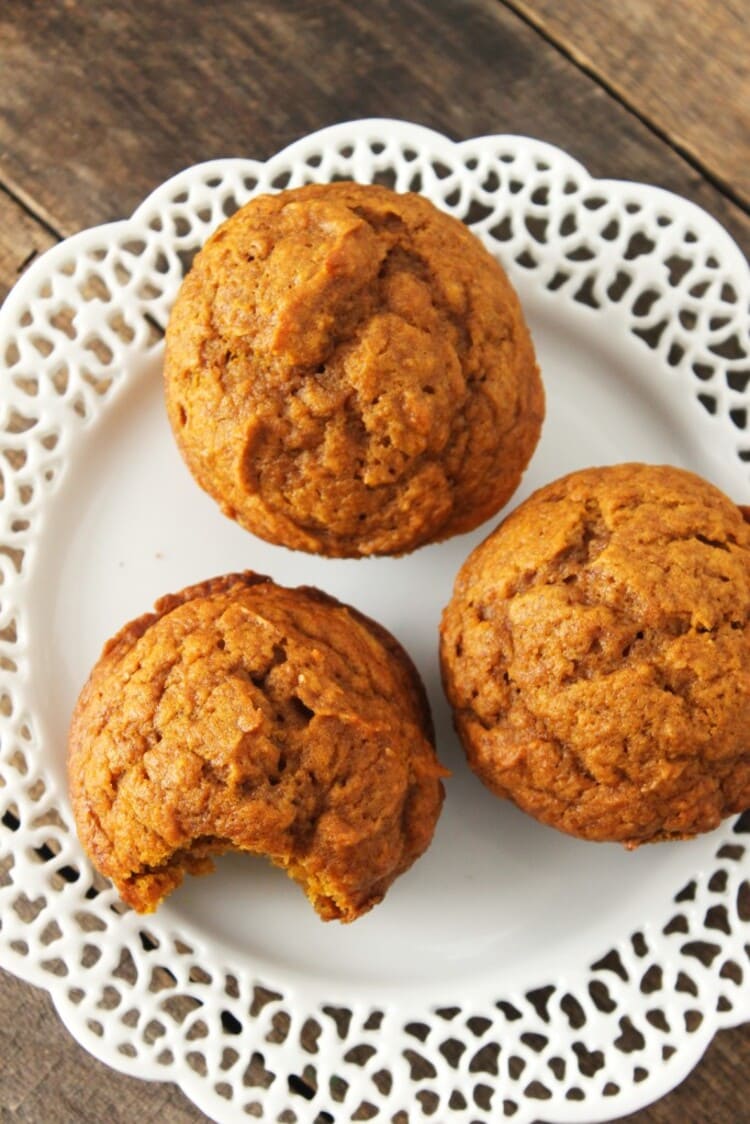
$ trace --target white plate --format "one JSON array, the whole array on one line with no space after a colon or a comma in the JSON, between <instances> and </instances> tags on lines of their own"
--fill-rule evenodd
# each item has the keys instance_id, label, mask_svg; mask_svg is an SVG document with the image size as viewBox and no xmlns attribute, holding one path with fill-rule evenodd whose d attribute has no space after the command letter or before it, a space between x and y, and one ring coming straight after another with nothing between
<instances>
[{"instance_id":1,"label":"white plate","mask_svg":"<svg viewBox=\"0 0 750 1124\"><path fill-rule=\"evenodd\" d=\"M640 185L595 180L561 151L521 137L489 137L460 144L401 121L342 124L304 139L266 163L232 159L191 168L158 189L130 220L82 233L43 255L10 295L0 318L0 358L5 357L0 644L3 706L0 774L0 964L49 989L65 1022L83 1045L108 1063L143 1077L175 1080L215 1120L278 1119L350 1119L364 1102L384 1122L398 1113L452 1120L603 1120L631 1111L673 1086L697 1060L715 1028L750 1016L745 946L750 926L737 894L749 871L746 849L729 822L710 837L627 852L615 846L584 844L540 826L484 790L464 765L438 681L436 628L459 564L488 528L397 560L331 561L268 546L231 524L189 478L171 439L161 400L161 332L188 257L226 213L255 192L336 176L416 188L472 225L508 267L528 314L548 394L544 437L513 504L539 485L576 467L631 459L684 465L711 479L740 502L748 501L747 372L748 267L727 235L702 211L670 194ZM74 835L65 789L65 736L74 699L106 637L164 593L209 576L249 566L285 584L312 583L363 609L393 631L415 657L431 694L441 757L454 771L433 846L373 912L350 927L319 922L296 886L261 860L227 856L211 878L190 880L151 918L122 912L113 890L96 881Z\"/></svg>"}]
</instances>

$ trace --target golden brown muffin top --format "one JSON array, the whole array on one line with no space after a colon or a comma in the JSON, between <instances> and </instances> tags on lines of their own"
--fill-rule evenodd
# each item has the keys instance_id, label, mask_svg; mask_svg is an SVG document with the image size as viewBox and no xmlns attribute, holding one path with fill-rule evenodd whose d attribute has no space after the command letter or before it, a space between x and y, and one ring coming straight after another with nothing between
<instances>
[{"instance_id":1,"label":"golden brown muffin top","mask_svg":"<svg viewBox=\"0 0 750 1124\"><path fill-rule=\"evenodd\" d=\"M627 464L576 472L541 489L520 506L468 559L457 579L453 600L443 616L442 654L445 678L472 767L493 789L552 825L589 838L629 841L686 836L717 826L722 816L750 805L750 530L740 510L714 486L692 474L672 467Z\"/></svg>"},{"instance_id":2,"label":"golden brown muffin top","mask_svg":"<svg viewBox=\"0 0 750 1124\"><path fill-rule=\"evenodd\" d=\"M414 667L392 636L360 614L313 589L286 589L248 572L216 579L161 599L154 612L131 622L107 644L77 704L70 735L69 768L72 800L81 839L99 869L114 881L123 899L140 911L149 911L182 880L183 872L210 869L209 855L234 850L264 853L300 882L323 918L353 919L381 899L388 886L428 845L441 807L442 789L425 695Z\"/></svg>"},{"instance_id":3,"label":"golden brown muffin top","mask_svg":"<svg viewBox=\"0 0 750 1124\"><path fill-rule=\"evenodd\" d=\"M166 389L169 417L181 449L197 481L220 502L226 513L262 537L298 549L343 556L396 553L473 528L500 508L516 487L538 439L545 404L530 339L516 296L499 264L465 226L417 194L401 195L379 186L335 182L256 197L219 228L198 255L177 297L167 332Z\"/></svg>"}]
</instances>

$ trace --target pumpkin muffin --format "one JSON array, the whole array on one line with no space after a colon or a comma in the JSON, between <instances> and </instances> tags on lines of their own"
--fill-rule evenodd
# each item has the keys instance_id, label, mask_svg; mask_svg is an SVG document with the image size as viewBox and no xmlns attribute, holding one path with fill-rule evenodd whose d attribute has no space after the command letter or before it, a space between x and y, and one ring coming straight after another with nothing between
<instances>
[{"instance_id":1,"label":"pumpkin muffin","mask_svg":"<svg viewBox=\"0 0 750 1124\"><path fill-rule=\"evenodd\" d=\"M401 553L470 530L498 511L514 492L538 441L545 401L531 341L517 297L501 267L468 228L417 194L401 195L379 186L335 182L255 197L216 231L196 258L178 294L167 329L165 379L168 414L181 452L197 482L218 501L224 513L267 541L314 553L348 557Z\"/></svg>"},{"instance_id":2,"label":"pumpkin muffin","mask_svg":"<svg viewBox=\"0 0 750 1124\"><path fill-rule=\"evenodd\" d=\"M453 597L442 618L441 653L444 682L470 765L489 788L547 824L585 839L619 841L633 848L642 842L686 838L717 827L723 817L750 807L750 530L741 510L711 484L688 472L671 467L628 464L578 471L535 492L469 556L457 578Z\"/></svg>"},{"instance_id":3,"label":"pumpkin muffin","mask_svg":"<svg viewBox=\"0 0 750 1124\"><path fill-rule=\"evenodd\" d=\"M98 869L112 880L126 904L148 913L189 874L211 871L211 856L229 851L263 853L300 883L321 918L352 921L382 899L388 887L429 845L441 807L443 770L434 753L431 719L422 683L408 656L388 632L359 613L312 588L286 589L250 572L217 578L160 600L152 612L128 624L106 645L77 703L69 738L70 791L80 839Z\"/></svg>"}]
</instances>

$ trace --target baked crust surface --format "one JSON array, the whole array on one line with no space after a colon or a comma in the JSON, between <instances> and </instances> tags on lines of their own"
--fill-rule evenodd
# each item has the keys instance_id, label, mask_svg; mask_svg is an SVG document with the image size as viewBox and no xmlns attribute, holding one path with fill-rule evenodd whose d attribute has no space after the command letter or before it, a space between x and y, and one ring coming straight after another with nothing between
<instances>
[{"instance_id":1,"label":"baked crust surface","mask_svg":"<svg viewBox=\"0 0 750 1124\"><path fill-rule=\"evenodd\" d=\"M645 841L682 838L717 827L722 818L750 806L750 530L741 510L712 485L692 474L672 467L630 464L578 471L539 490L517 509L470 556L459 574L441 626L441 657L444 681L470 765L497 795L509 798L538 819L571 834L593 840L617 840L633 846Z\"/></svg>"},{"instance_id":2,"label":"baked crust surface","mask_svg":"<svg viewBox=\"0 0 750 1124\"><path fill-rule=\"evenodd\" d=\"M271 542L332 557L398 553L472 529L499 510L514 492L537 443L544 413L544 396L531 341L517 297L501 267L466 226L417 194L400 195L377 185L336 183L309 186L254 198L216 231L196 258L180 290L168 325L165 374L167 408L178 445L196 481L241 525Z\"/></svg>"},{"instance_id":3,"label":"baked crust surface","mask_svg":"<svg viewBox=\"0 0 750 1124\"><path fill-rule=\"evenodd\" d=\"M390 634L363 615L312 588L286 589L250 572L215 579L159 600L154 611L131 622L108 642L78 700L69 736L69 773L71 797L80 839L100 872L112 879L123 899L138 911L149 912L189 874L212 870L211 856L231 850L265 854L299 882L323 919L352 920L380 901L389 885L425 850L432 837L443 797L429 711L422 684L408 656Z\"/></svg>"}]
</instances>

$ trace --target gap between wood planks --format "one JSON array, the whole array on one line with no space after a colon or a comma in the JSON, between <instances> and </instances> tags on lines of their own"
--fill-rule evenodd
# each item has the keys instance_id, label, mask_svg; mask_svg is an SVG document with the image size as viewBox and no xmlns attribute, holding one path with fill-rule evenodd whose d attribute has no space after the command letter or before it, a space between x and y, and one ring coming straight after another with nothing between
<instances>
[{"instance_id":1,"label":"gap between wood planks","mask_svg":"<svg viewBox=\"0 0 750 1124\"><path fill-rule=\"evenodd\" d=\"M593 65L584 54L555 36L540 18L529 12L525 5L514 0L496 0L532 29L562 56L588 77L609 96L631 114L656 137L664 143L702 177L707 182L741 210L743 214L750 216L750 207L741 194L736 191L733 186L715 173L687 146L680 143L665 129L636 106L631 99Z\"/></svg>"},{"instance_id":2,"label":"gap between wood planks","mask_svg":"<svg viewBox=\"0 0 750 1124\"><path fill-rule=\"evenodd\" d=\"M61 235L30 208L19 200L15 193L0 184L0 303L24 271L38 255L60 241Z\"/></svg>"},{"instance_id":3,"label":"gap between wood planks","mask_svg":"<svg viewBox=\"0 0 750 1124\"><path fill-rule=\"evenodd\" d=\"M63 234L35 205L28 196L20 191L0 177L0 192L5 196L52 237L59 242L64 238Z\"/></svg>"}]
</instances>

